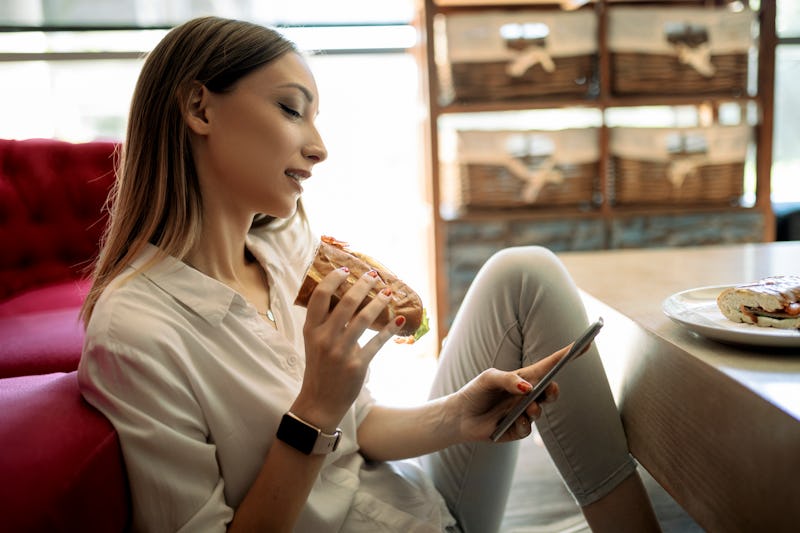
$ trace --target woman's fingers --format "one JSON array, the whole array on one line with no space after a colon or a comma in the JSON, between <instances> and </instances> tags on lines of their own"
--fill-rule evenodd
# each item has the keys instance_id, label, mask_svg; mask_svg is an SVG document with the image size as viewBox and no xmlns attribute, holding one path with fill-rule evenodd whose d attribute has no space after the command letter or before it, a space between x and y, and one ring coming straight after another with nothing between
<instances>
[{"instance_id":1,"label":"woman's fingers","mask_svg":"<svg viewBox=\"0 0 800 533\"><path fill-rule=\"evenodd\" d=\"M345 267L341 267L327 274L317 285L314 289L309 299L307 307L307 316L306 321L315 327L326 321L331 307L333 296L342 283L347 279L350 274L349 270Z\"/></svg>"},{"instance_id":2,"label":"woman's fingers","mask_svg":"<svg viewBox=\"0 0 800 533\"><path fill-rule=\"evenodd\" d=\"M537 403L551 403L557 400L559 395L559 387L557 381L552 381L545 390L543 399Z\"/></svg>"},{"instance_id":3,"label":"woman's fingers","mask_svg":"<svg viewBox=\"0 0 800 533\"><path fill-rule=\"evenodd\" d=\"M330 319L336 328L343 327L353 321L355 314L373 289L377 281L377 272L371 271L362 275L341 297L335 308L330 313L329 321ZM385 306L384 302L381 308Z\"/></svg>"},{"instance_id":4,"label":"woman's fingers","mask_svg":"<svg viewBox=\"0 0 800 533\"><path fill-rule=\"evenodd\" d=\"M327 274L317 285L312 292L307 308L307 321L317 326L332 319L338 327L342 327L349 322L359 307L364 301L377 282L377 272L373 271L367 272L354 282L350 288L341 297L335 296L341 286L351 275L349 269L342 267ZM331 310L333 302L336 306Z\"/></svg>"},{"instance_id":5,"label":"woman's fingers","mask_svg":"<svg viewBox=\"0 0 800 533\"><path fill-rule=\"evenodd\" d=\"M572 344L570 344L548 356L528 366L524 367L517 371L517 374L534 385L540 381L568 352Z\"/></svg>"},{"instance_id":6,"label":"woman's fingers","mask_svg":"<svg viewBox=\"0 0 800 533\"><path fill-rule=\"evenodd\" d=\"M387 306L390 300L391 290L385 289L377 293L365 307L354 315L351 311L348 325L343 334L342 341L346 343L356 343L363 334ZM387 337L380 344L384 344L399 328L394 324L388 324L380 333L384 334L379 338ZM338 305L334 312L338 310L339 305L343 305L344 301ZM357 292L356 298L360 296L361 292ZM386 337L387 331L391 332ZM370 357L375 353L369 353ZM348 295L355 287L348 292ZM368 293L363 295L366 297Z\"/></svg>"},{"instance_id":7,"label":"woman's fingers","mask_svg":"<svg viewBox=\"0 0 800 533\"><path fill-rule=\"evenodd\" d=\"M364 305L365 301L374 289L378 281L377 272L373 271L364 274L339 298L334 295L351 274L345 269L339 269L326 275L313 291L308 305L307 324L314 328L327 324L328 328L334 331L335 342L341 346L355 345L361 336L377 318L389 303L391 293L388 289L384 292L379 292ZM374 351L369 355L374 355L380 347L400 329L401 324L390 323L370 343ZM331 304L335 297L338 301L331 311Z\"/></svg>"},{"instance_id":8,"label":"woman's fingers","mask_svg":"<svg viewBox=\"0 0 800 533\"><path fill-rule=\"evenodd\" d=\"M532 424L530 419L526 416L522 414L517 420L513 426L512 426L516 434L516 439L521 439L526 437L530 435L532 431Z\"/></svg>"},{"instance_id":9,"label":"woman's fingers","mask_svg":"<svg viewBox=\"0 0 800 533\"><path fill-rule=\"evenodd\" d=\"M553 354L547 358L519 371L506 373L498 384L507 392L515 396L529 394L533 387L531 382L536 383L557 362L566 354L568 347ZM558 384L554 380L546 387L537 400L530 403L523 414L518 417L503 437L503 440L513 440L527 437L532 431L532 425L542 414L541 404L553 402L557 399L559 392ZM534 377L531 381L524 379L523 373ZM542 364L542 368L531 368ZM513 402L524 401L524 398Z\"/></svg>"},{"instance_id":10,"label":"woman's fingers","mask_svg":"<svg viewBox=\"0 0 800 533\"><path fill-rule=\"evenodd\" d=\"M405 322L405 318L401 316L398 316L384 327L367 342L363 348L371 357L375 355L382 346L390 339L399 332ZM374 316L377 317L381 310Z\"/></svg>"}]
</instances>

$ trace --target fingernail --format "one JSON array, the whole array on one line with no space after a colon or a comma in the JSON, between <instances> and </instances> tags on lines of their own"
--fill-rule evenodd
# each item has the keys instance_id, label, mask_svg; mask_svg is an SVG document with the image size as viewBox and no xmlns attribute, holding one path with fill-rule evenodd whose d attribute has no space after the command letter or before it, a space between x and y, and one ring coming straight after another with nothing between
<instances>
[{"instance_id":1,"label":"fingernail","mask_svg":"<svg viewBox=\"0 0 800 533\"><path fill-rule=\"evenodd\" d=\"M395 324L399 327L403 325L406 321L405 317L403 316L398 316L395 320Z\"/></svg>"},{"instance_id":2,"label":"fingernail","mask_svg":"<svg viewBox=\"0 0 800 533\"><path fill-rule=\"evenodd\" d=\"M392 291L388 286L381 291L382 296L390 297L392 293Z\"/></svg>"},{"instance_id":3,"label":"fingernail","mask_svg":"<svg viewBox=\"0 0 800 533\"><path fill-rule=\"evenodd\" d=\"M368 275L374 278L377 278L378 276L378 272L375 270L369 270L371 271L367 272Z\"/></svg>"},{"instance_id":4,"label":"fingernail","mask_svg":"<svg viewBox=\"0 0 800 533\"><path fill-rule=\"evenodd\" d=\"M530 392L532 389L532 385L529 383L525 381L521 381L517 383L517 387L521 392L526 393Z\"/></svg>"},{"instance_id":5,"label":"fingernail","mask_svg":"<svg viewBox=\"0 0 800 533\"><path fill-rule=\"evenodd\" d=\"M348 267L344 266L340 267L340 270L346 273L349 273L350 271Z\"/></svg>"}]
</instances>

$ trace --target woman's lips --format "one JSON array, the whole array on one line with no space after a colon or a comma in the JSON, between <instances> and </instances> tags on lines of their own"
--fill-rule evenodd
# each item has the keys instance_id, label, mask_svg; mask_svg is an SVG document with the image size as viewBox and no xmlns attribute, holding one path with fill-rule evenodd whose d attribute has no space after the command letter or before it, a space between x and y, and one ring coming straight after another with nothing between
<instances>
[{"instance_id":1,"label":"woman's lips","mask_svg":"<svg viewBox=\"0 0 800 533\"><path fill-rule=\"evenodd\" d=\"M286 170L285 174L295 185L299 192L303 192L302 182L310 177L310 173L300 170L293 169L291 170Z\"/></svg>"}]
</instances>

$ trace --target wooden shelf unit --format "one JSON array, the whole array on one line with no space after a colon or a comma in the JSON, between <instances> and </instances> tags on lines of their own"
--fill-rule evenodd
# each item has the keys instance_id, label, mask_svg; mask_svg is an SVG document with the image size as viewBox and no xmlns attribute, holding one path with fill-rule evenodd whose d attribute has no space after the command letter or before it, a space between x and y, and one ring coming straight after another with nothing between
<instances>
[{"instance_id":1,"label":"wooden shelf unit","mask_svg":"<svg viewBox=\"0 0 800 533\"><path fill-rule=\"evenodd\" d=\"M776 10L774 2L761 2L757 13L759 29L756 94L743 96L721 94L645 96L616 96L611 91L611 56L607 41L609 6L719 6L727 4L724 0L650 1L596 0L585 2L578 9L592 10L597 18L597 37L598 51L597 68L599 81L597 94L586 98L539 97L509 102L478 102L441 104L434 45L434 17L439 14L468 13L500 9L559 9L561 2L494 2L439 0L419 0L416 22L420 33L419 57L422 88L428 111L425 130L425 169L433 222L433 268L435 272L435 303L438 340L442 341L448 330L448 279L446 267L447 226L459 222L547 220L568 218L612 221L638 215L671 215L738 212L748 211L763 214L763 241L774 241L775 225L770 197L774 96L775 49L777 41L775 24ZM603 193L600 204L589 210L577 208L487 209L476 210L457 216L443 216L442 211L439 118L446 115L548 109L597 109L604 113L607 109L641 106L707 106L716 117L720 105L731 103L743 106L755 104L759 118L754 128L756 189L755 205L749 207L684 205L668 206L614 206L607 197L609 181L609 129L604 118L599 130L599 186Z\"/></svg>"}]
</instances>

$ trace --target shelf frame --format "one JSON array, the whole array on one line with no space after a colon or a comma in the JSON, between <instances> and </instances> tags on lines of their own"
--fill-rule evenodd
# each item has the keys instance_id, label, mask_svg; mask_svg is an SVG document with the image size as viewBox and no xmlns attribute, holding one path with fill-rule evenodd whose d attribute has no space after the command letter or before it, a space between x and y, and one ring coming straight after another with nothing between
<instances>
[{"instance_id":1,"label":"shelf frame","mask_svg":"<svg viewBox=\"0 0 800 533\"><path fill-rule=\"evenodd\" d=\"M441 106L433 37L434 15L473 12L490 9L559 9L560 1L550 3L515 1L500 2L421 0L418 4L416 25L420 30L420 51L422 92L428 112L424 134L426 185L433 218L432 267L434 272L437 346L447 333L446 318L449 314L446 272L446 238L448 225L459 222L548 220L568 218L600 219L609 223L614 220L635 216L743 212L757 212L763 214L764 226L762 240L766 242L775 240L775 223L770 196L773 134L775 54L777 44L775 3L762 1L757 14L759 26L757 83L756 94L703 94L695 96L615 96L611 89L611 56L607 43L608 9L614 5L667 5L662 1L591 0L578 8L594 10L598 23L598 56L599 94L592 98L534 98L510 102L456 103ZM758 120L754 127L756 151L756 200L753 206L714 206L692 205L668 206L621 206L612 204L605 193L609 188L609 127L604 119L599 128L600 158L599 183L603 194L600 204L591 209L569 208L489 209L471 212L455 217L445 217L440 210L441 203L438 118L445 115L547 109L583 108L600 110L603 114L610 108L653 106L708 106L716 120L719 106L734 102L743 108L754 103L758 111ZM669 1L673 5L710 7L725 5L725 0Z\"/></svg>"}]
</instances>

